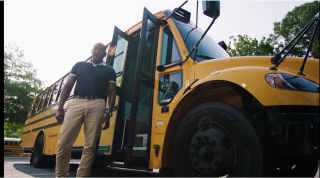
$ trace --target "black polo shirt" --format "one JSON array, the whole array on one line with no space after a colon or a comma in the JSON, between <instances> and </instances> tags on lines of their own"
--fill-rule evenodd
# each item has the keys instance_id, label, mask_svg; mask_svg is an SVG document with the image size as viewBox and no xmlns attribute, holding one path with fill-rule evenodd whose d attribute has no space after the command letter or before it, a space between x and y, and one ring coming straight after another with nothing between
<instances>
[{"instance_id":1,"label":"black polo shirt","mask_svg":"<svg viewBox=\"0 0 320 178\"><path fill-rule=\"evenodd\" d=\"M93 96L102 97L106 98L108 94L108 88L109 82L113 82L116 83L116 75L114 69L108 65L104 62L101 63L97 65L92 64L91 59L87 61L82 61L75 64L72 69L70 73L70 75L76 76L77 83L76 84L74 92L74 95L87 96Z\"/></svg>"}]
</instances>

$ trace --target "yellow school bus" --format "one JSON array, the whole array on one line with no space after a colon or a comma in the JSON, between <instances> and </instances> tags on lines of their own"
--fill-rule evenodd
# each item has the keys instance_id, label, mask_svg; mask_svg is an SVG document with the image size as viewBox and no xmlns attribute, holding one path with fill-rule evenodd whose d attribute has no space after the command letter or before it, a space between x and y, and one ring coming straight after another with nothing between
<instances>
[{"instance_id":1,"label":"yellow school bus","mask_svg":"<svg viewBox=\"0 0 320 178\"><path fill-rule=\"evenodd\" d=\"M142 21L123 32L115 26L112 41L106 45L108 49L112 46L116 46L116 53L108 55L106 62L115 69L117 74L116 91L117 96L109 129L101 131L94 164L98 165L149 170L158 169L161 176L261 176L314 176L318 170L319 148L319 59L294 57L278 54L274 56L262 56L230 57L225 50L225 44L216 42L206 34L209 29L219 15L220 1L203 2L204 14L214 19L205 32L190 21L190 13L181 6L172 11L166 10L153 14L145 8ZM61 126L54 117L57 109L60 92L69 74L67 74L49 87L33 100L22 135L22 146L26 152L32 152L31 163L36 167L41 167L47 164L53 165ZM79 157L83 148L83 133L82 129L72 149L72 157ZM64 107L66 113L73 92Z\"/></svg>"},{"instance_id":2,"label":"yellow school bus","mask_svg":"<svg viewBox=\"0 0 320 178\"><path fill-rule=\"evenodd\" d=\"M4 152L23 152L23 150L21 146L21 139L17 138L4 138Z\"/></svg>"}]
</instances>

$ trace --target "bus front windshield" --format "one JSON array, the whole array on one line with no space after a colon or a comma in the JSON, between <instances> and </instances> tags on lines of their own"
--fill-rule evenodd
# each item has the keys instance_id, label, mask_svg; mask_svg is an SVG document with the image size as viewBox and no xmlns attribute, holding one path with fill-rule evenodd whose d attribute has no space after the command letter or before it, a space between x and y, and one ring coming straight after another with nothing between
<instances>
[{"instance_id":1,"label":"bus front windshield","mask_svg":"<svg viewBox=\"0 0 320 178\"><path fill-rule=\"evenodd\" d=\"M198 46L199 48L197 54L196 61L200 62L201 61L211 59L224 58L228 58L230 57L226 51L214 40L210 37L210 36L206 35L205 36ZM195 28L195 25L190 22L190 23L183 22L178 20L174 18L172 18L185 42L185 44L189 52L190 52L199 40L203 34L204 32L203 30L199 28ZM192 59L194 59L195 55L195 49L191 56Z\"/></svg>"}]
</instances>

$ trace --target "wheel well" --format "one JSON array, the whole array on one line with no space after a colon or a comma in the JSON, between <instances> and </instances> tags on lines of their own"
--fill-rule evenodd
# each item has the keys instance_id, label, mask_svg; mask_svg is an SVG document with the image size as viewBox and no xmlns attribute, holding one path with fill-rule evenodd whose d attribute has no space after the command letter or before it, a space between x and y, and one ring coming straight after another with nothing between
<instances>
[{"instance_id":1,"label":"wheel well","mask_svg":"<svg viewBox=\"0 0 320 178\"><path fill-rule=\"evenodd\" d=\"M176 131L180 123L186 114L195 107L203 103L210 102L221 102L229 104L239 108L241 108L247 112L252 110L251 106L255 104L252 103L256 103L257 107L260 105L262 106L254 96L242 87L238 85L231 82L225 81L212 81L200 85L195 88L182 99L177 106L173 112L169 121L164 142L163 148L162 167L173 167L173 157L172 152L173 148L173 144ZM250 115L253 113L249 113Z\"/></svg>"},{"instance_id":2,"label":"wheel well","mask_svg":"<svg viewBox=\"0 0 320 178\"><path fill-rule=\"evenodd\" d=\"M34 142L34 144L31 152L33 152L37 141L40 136L43 135L44 135L44 131L42 129L38 134Z\"/></svg>"}]
</instances>

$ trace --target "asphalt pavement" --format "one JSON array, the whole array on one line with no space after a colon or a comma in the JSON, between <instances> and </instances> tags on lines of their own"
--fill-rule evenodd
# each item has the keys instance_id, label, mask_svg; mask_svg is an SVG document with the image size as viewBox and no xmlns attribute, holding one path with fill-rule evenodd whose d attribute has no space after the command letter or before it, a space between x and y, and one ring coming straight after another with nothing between
<instances>
[{"instance_id":1,"label":"asphalt pavement","mask_svg":"<svg viewBox=\"0 0 320 178\"><path fill-rule=\"evenodd\" d=\"M4 177L26 178L33 177L39 178L46 177L55 177L55 173L54 168L35 168L29 163L30 157L4 157ZM111 168L107 167L105 168L92 168L91 175L89 176L96 177L158 177L158 171L156 170L152 171L138 170L125 169L117 168ZM71 159L70 166L69 177L76 177L76 171L79 165L80 159ZM318 171L315 177L319 177L319 168Z\"/></svg>"}]
</instances>

